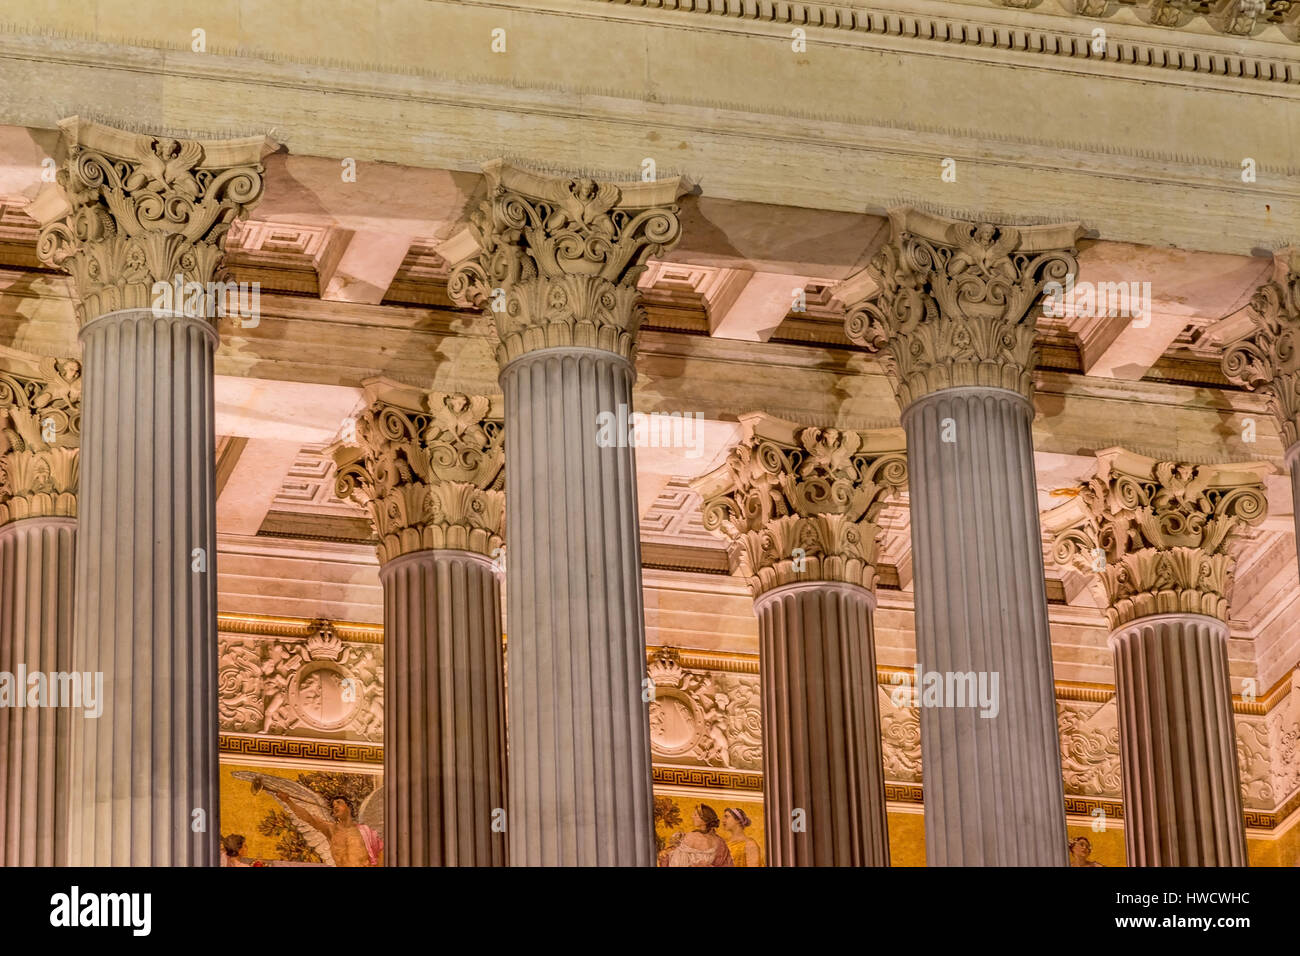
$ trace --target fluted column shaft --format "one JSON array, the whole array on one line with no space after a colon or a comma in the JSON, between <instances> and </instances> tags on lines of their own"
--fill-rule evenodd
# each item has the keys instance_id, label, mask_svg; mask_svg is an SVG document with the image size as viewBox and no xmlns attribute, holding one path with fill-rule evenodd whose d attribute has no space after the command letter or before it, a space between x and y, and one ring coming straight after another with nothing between
<instances>
[{"instance_id":1,"label":"fluted column shaft","mask_svg":"<svg viewBox=\"0 0 1300 956\"><path fill-rule=\"evenodd\" d=\"M505 723L502 663L500 586L489 559L469 551L424 550L398 557L381 567L385 609L386 726L385 771L386 864L392 866L501 866L506 861L505 808Z\"/></svg>"},{"instance_id":2,"label":"fluted column shaft","mask_svg":"<svg viewBox=\"0 0 1300 956\"><path fill-rule=\"evenodd\" d=\"M998 388L960 387L936 391L912 403L904 412L910 482L917 658L921 671L997 673L1001 699L997 716L985 717L973 707L921 707L921 725L925 780L927 863L931 865L1065 865L1064 801L1031 431L1032 407L1023 394Z\"/></svg>"},{"instance_id":3,"label":"fluted column shaft","mask_svg":"<svg viewBox=\"0 0 1300 956\"><path fill-rule=\"evenodd\" d=\"M1295 536L1298 562L1300 562L1300 442L1298 442L1287 451L1286 462L1290 476L1293 496L1293 520L1295 527Z\"/></svg>"},{"instance_id":4,"label":"fluted column shaft","mask_svg":"<svg viewBox=\"0 0 1300 956\"><path fill-rule=\"evenodd\" d=\"M0 525L0 672L12 675L71 671L73 576L76 547L76 519L65 517L35 517ZM28 687L24 681L14 686L23 706L0 706L0 864L11 866L51 866L65 862L67 829L68 741L71 722L87 719L86 711L68 706L26 707Z\"/></svg>"},{"instance_id":5,"label":"fluted column shaft","mask_svg":"<svg viewBox=\"0 0 1300 956\"><path fill-rule=\"evenodd\" d=\"M630 408L634 372L628 360L597 348L561 347L530 352L504 366L501 376L506 418L507 597L508 609L510 860L512 865L653 865L654 854L648 710L642 694L645 648L634 453L625 441L601 448L596 441L598 415Z\"/></svg>"},{"instance_id":6,"label":"fluted column shaft","mask_svg":"<svg viewBox=\"0 0 1300 956\"><path fill-rule=\"evenodd\" d=\"M865 587L837 582L802 582L767 591L756 600L762 664L764 790L768 859L773 866L888 866L889 855L872 623L875 598Z\"/></svg>"},{"instance_id":7,"label":"fluted column shaft","mask_svg":"<svg viewBox=\"0 0 1300 956\"><path fill-rule=\"evenodd\" d=\"M1228 665L1226 624L1214 617L1196 614L1162 614L1140 618L1115 630L1109 637L1115 660L1127 856L1129 866L1245 866L1247 859Z\"/></svg>"},{"instance_id":8,"label":"fluted column shaft","mask_svg":"<svg viewBox=\"0 0 1300 956\"><path fill-rule=\"evenodd\" d=\"M138 309L109 313L83 326L84 375L82 473L73 662L78 670L104 673L105 704L102 717L73 723L70 840L73 865L216 865L219 821L217 773L216 609L213 364L217 335L208 321Z\"/></svg>"}]
</instances>

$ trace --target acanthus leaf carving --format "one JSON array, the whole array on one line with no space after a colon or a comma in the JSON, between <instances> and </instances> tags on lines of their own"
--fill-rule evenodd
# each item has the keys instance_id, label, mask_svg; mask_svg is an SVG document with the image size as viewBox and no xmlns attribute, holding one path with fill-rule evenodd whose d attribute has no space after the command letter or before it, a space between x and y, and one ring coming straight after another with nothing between
<instances>
[{"instance_id":1,"label":"acanthus leaf carving","mask_svg":"<svg viewBox=\"0 0 1300 956\"><path fill-rule=\"evenodd\" d=\"M694 483L704 497L703 522L706 529L727 541L733 572L746 578L755 597L773 588L798 581L835 581L875 588L879 527L875 521L888 498L907 483L906 455L899 449L869 449L863 433L829 428L801 427L762 416L744 417L748 436L732 448L724 465Z\"/></svg>"},{"instance_id":2,"label":"acanthus leaf carving","mask_svg":"<svg viewBox=\"0 0 1300 956\"><path fill-rule=\"evenodd\" d=\"M1098 474L1078 488L1073 500L1048 513L1043 522L1054 531L1053 554L1055 561L1098 576L1107 600L1107 615L1112 628L1152 614L1180 612L1206 614L1226 621L1234 561L1230 546L1266 516L1267 500L1262 475L1272 469L1264 464L1204 465L1148 459L1117 448L1098 452Z\"/></svg>"},{"instance_id":3,"label":"acanthus leaf carving","mask_svg":"<svg viewBox=\"0 0 1300 956\"><path fill-rule=\"evenodd\" d=\"M910 207L890 209L892 237L873 259L868 269L877 289L867 300L851 305L845 322L848 338L871 351L879 351L902 408L939 389L964 386L1007 388L1031 398L1036 361L1036 307L1048 282L1064 282L1076 270L1075 244L1082 231L1078 224L1016 227L938 217Z\"/></svg>"},{"instance_id":4,"label":"acanthus leaf carving","mask_svg":"<svg viewBox=\"0 0 1300 956\"><path fill-rule=\"evenodd\" d=\"M471 213L463 236L454 241L458 251L443 250L454 265L447 288L453 301L484 309L493 318L499 341L496 355L501 366L528 352L547 347L574 346L597 348L631 359L644 312L636 285L649 257L661 255L678 241L681 227L674 199L679 185L676 180L619 185L582 178L548 178L498 161L484 166L490 194Z\"/></svg>"},{"instance_id":5,"label":"acanthus leaf carving","mask_svg":"<svg viewBox=\"0 0 1300 956\"><path fill-rule=\"evenodd\" d=\"M369 404L356 418L357 445L335 445L336 491L340 498L356 500L367 508L379 542L378 549L381 564L411 552L435 549L467 550L495 558L504 534L504 434L502 422L490 414L490 400L483 396L436 392L423 395L382 385L368 387Z\"/></svg>"},{"instance_id":6,"label":"acanthus leaf carving","mask_svg":"<svg viewBox=\"0 0 1300 956\"><path fill-rule=\"evenodd\" d=\"M77 509L82 382L80 361L46 357L35 360L39 371L35 374L0 372L0 524L29 517L76 517Z\"/></svg>"},{"instance_id":7,"label":"acanthus leaf carving","mask_svg":"<svg viewBox=\"0 0 1300 956\"><path fill-rule=\"evenodd\" d=\"M223 242L230 225L259 201L263 190L262 139L205 142L126 132L75 118L60 123L68 144L67 156L57 175L58 188L40 196L29 209L42 222L36 250L40 259L69 273L77 293L76 312L83 323L113 310L153 307L155 283L197 283L202 286L225 280Z\"/></svg>"}]
</instances>

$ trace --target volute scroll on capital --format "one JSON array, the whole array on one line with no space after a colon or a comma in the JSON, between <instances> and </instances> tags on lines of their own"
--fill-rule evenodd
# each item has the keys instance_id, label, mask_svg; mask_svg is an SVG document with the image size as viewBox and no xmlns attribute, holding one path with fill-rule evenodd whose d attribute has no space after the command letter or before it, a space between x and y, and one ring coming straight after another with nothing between
<instances>
[{"instance_id":1,"label":"volute scroll on capital","mask_svg":"<svg viewBox=\"0 0 1300 956\"><path fill-rule=\"evenodd\" d=\"M1201 465L1150 459L1119 449L1098 451L1098 474L1077 489L1073 499L1044 515L1043 526L1053 534L1052 553L1057 564L1073 566L1098 578L1106 597L1108 619L1112 630L1141 617L1167 613L1198 613L1227 620L1234 564L1233 545L1267 516L1267 498L1262 476L1274 471L1270 464L1259 462L1218 465Z\"/></svg>"},{"instance_id":2,"label":"volute scroll on capital","mask_svg":"<svg viewBox=\"0 0 1300 956\"><path fill-rule=\"evenodd\" d=\"M270 146L265 137L220 141L182 139L130 132L72 117L59 122L67 155L57 173L57 186L43 191L28 209L41 225L37 247L38 258L69 273L75 283L77 316L82 324L111 311L152 308L155 284L196 283L202 286L225 280L223 242L231 224L260 200L263 189L262 157Z\"/></svg>"},{"instance_id":3,"label":"volute scroll on capital","mask_svg":"<svg viewBox=\"0 0 1300 956\"><path fill-rule=\"evenodd\" d=\"M676 200L683 188L679 178L616 185L587 178L557 178L545 176L496 160L484 167L489 193L470 214L467 225L438 249L453 266L447 291L454 302L484 309L493 318L499 341L496 357L502 366L524 354L543 348L571 346L603 349L631 360L644 312L636 284L650 257L662 255L678 241L681 229Z\"/></svg>"},{"instance_id":4,"label":"volute scroll on capital","mask_svg":"<svg viewBox=\"0 0 1300 956\"><path fill-rule=\"evenodd\" d=\"M0 525L30 517L75 517L77 513L82 382L80 361L70 358L31 357L32 371L0 371Z\"/></svg>"},{"instance_id":5,"label":"volute scroll on capital","mask_svg":"<svg viewBox=\"0 0 1300 956\"><path fill-rule=\"evenodd\" d=\"M732 448L724 465L693 482L693 488L704 497L703 519L706 529L727 541L733 572L746 578L754 597L777 587L804 581L841 582L875 590L879 527L875 522L884 503L907 483L907 467L901 431L867 433L830 428L804 427L762 415L741 416L746 437Z\"/></svg>"},{"instance_id":6,"label":"volute scroll on capital","mask_svg":"<svg viewBox=\"0 0 1300 956\"><path fill-rule=\"evenodd\" d=\"M907 206L890 209L891 237L872 259L867 271L876 288L863 302L847 302L846 333L853 342L880 354L903 409L932 392L954 387L979 386L1013 390L1031 400L1038 352L1035 342L1037 308L1047 282L1065 282L1068 275L1077 273L1076 245L1085 230L1077 223L1017 227L945 218Z\"/></svg>"},{"instance_id":7,"label":"volute scroll on capital","mask_svg":"<svg viewBox=\"0 0 1300 956\"><path fill-rule=\"evenodd\" d=\"M1273 275L1270 281L1259 288L1252 297L1247 310L1252 327L1248 333L1227 345L1222 360L1222 371L1231 382L1263 392L1281 431L1284 448L1291 449L1300 444L1300 250L1288 249L1275 254Z\"/></svg>"},{"instance_id":8,"label":"volute scroll on capital","mask_svg":"<svg viewBox=\"0 0 1300 956\"><path fill-rule=\"evenodd\" d=\"M355 442L340 441L330 449L336 463L336 494L366 506L379 541L378 552L381 564L405 554L426 550L464 550L496 558L503 543L505 518L504 485L504 432L500 410L489 397L459 393L425 392L384 380L366 383L366 406L355 418Z\"/></svg>"}]
</instances>

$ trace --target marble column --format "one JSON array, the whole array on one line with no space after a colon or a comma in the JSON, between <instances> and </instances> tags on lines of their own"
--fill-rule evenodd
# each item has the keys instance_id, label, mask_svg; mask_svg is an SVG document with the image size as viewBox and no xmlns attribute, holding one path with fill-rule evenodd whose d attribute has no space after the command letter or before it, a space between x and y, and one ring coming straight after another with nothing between
<instances>
[{"instance_id":1,"label":"marble column","mask_svg":"<svg viewBox=\"0 0 1300 956\"><path fill-rule=\"evenodd\" d=\"M937 865L1065 865L1066 857L1064 802L1032 440L1036 307L1047 281L1062 281L1076 269L1073 246L1081 232L1077 224L1018 227L952 220L904 207L891 210L892 237L867 270L876 289L868 300L850 309L846 327L851 340L880 353L897 395L907 437L918 665L923 673L976 675L1001 691L996 711L968 706L921 707L927 863Z\"/></svg>"},{"instance_id":2,"label":"marble column","mask_svg":"<svg viewBox=\"0 0 1300 956\"><path fill-rule=\"evenodd\" d=\"M1252 326L1249 332L1226 346L1222 362L1223 371L1230 381L1262 392L1267 398L1269 409L1275 419L1285 451L1284 460L1291 478L1298 561L1300 557L1300 249L1288 248L1275 252L1273 274L1269 282L1259 288L1252 298L1247 313Z\"/></svg>"},{"instance_id":3,"label":"marble column","mask_svg":"<svg viewBox=\"0 0 1300 956\"><path fill-rule=\"evenodd\" d=\"M1265 463L1206 465L1156 461L1117 448L1098 452L1099 470L1072 500L1048 513L1043 522L1053 531L1055 559L1097 578L1104 593L1115 665L1127 855L1129 866L1246 866L1246 845L1228 664L1228 601L1233 571L1232 544L1246 528L1265 519L1266 497L1262 477L1272 469Z\"/></svg>"},{"instance_id":4,"label":"marble column","mask_svg":"<svg viewBox=\"0 0 1300 956\"><path fill-rule=\"evenodd\" d=\"M875 521L886 499L907 481L901 434L876 434L798 426L762 415L741 416L746 436L732 449L724 465L693 483L704 499L704 526L727 540L732 571L748 580L759 622L767 860L774 866L889 866L889 853L872 617L879 529Z\"/></svg>"},{"instance_id":5,"label":"marble column","mask_svg":"<svg viewBox=\"0 0 1300 956\"><path fill-rule=\"evenodd\" d=\"M71 742L69 845L72 865L216 865L220 821L217 784L215 453L213 371L219 296L214 283L225 283L222 246L227 230L262 194L261 139L213 142L181 141L118 130L73 118L62 123L67 155L56 188L40 196L31 208L42 225L38 251L44 261L68 271L73 279L84 361L83 443L72 662L75 670L103 674L103 716L73 722Z\"/></svg>"},{"instance_id":6,"label":"marble column","mask_svg":"<svg viewBox=\"0 0 1300 956\"><path fill-rule=\"evenodd\" d=\"M487 397L425 392L380 379L366 384L366 408L356 419L357 446L339 445L334 449L340 497L353 497L367 506L377 538L385 612L385 864L392 866L500 866L506 864L506 754L500 581L497 570L503 550L504 498L504 448L500 415Z\"/></svg>"},{"instance_id":7,"label":"marble column","mask_svg":"<svg viewBox=\"0 0 1300 956\"><path fill-rule=\"evenodd\" d=\"M485 167L488 196L472 214L469 226L439 250L455 267L449 287L453 299L486 308L495 323L506 422L507 571L510 861L512 865L654 865L654 853L646 666L635 463L630 431L635 343L643 315L636 284L649 256L660 254L677 240L679 180L622 184L548 178L497 161Z\"/></svg>"},{"instance_id":8,"label":"marble column","mask_svg":"<svg viewBox=\"0 0 1300 956\"><path fill-rule=\"evenodd\" d=\"M95 707L94 688L50 679L52 674L70 674L80 426L80 364L73 359L32 358L27 369L0 372L0 673L13 676L14 684L0 695L0 866L51 866L66 862L69 737L72 721L87 719Z\"/></svg>"}]
</instances>

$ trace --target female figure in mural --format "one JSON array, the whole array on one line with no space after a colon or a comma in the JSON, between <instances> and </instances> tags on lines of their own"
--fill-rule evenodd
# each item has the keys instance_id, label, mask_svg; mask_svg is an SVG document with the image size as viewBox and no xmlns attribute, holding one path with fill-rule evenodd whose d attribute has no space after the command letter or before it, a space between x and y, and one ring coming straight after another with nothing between
<instances>
[{"instance_id":1,"label":"female figure in mural","mask_svg":"<svg viewBox=\"0 0 1300 956\"><path fill-rule=\"evenodd\" d=\"M1069 841L1069 865L1073 867L1100 867L1104 865L1090 859L1092 848L1089 839L1081 836Z\"/></svg>"},{"instance_id":2,"label":"female figure in mural","mask_svg":"<svg viewBox=\"0 0 1300 956\"><path fill-rule=\"evenodd\" d=\"M667 853L667 865L671 867L733 866L732 856L726 842L715 832L720 822L717 813L706 804L698 804L693 813L693 819L696 829L682 836L681 840Z\"/></svg>"},{"instance_id":3,"label":"female figure in mural","mask_svg":"<svg viewBox=\"0 0 1300 956\"><path fill-rule=\"evenodd\" d=\"M747 835L745 831L752 821L741 808L726 808L721 823L721 828L724 835L735 866L759 867L763 866L761 849L756 841Z\"/></svg>"},{"instance_id":4,"label":"female figure in mural","mask_svg":"<svg viewBox=\"0 0 1300 956\"><path fill-rule=\"evenodd\" d=\"M222 839L222 867L248 867L252 865L244 862L240 858L244 850L246 843L245 837L240 834L230 834Z\"/></svg>"}]
</instances>

